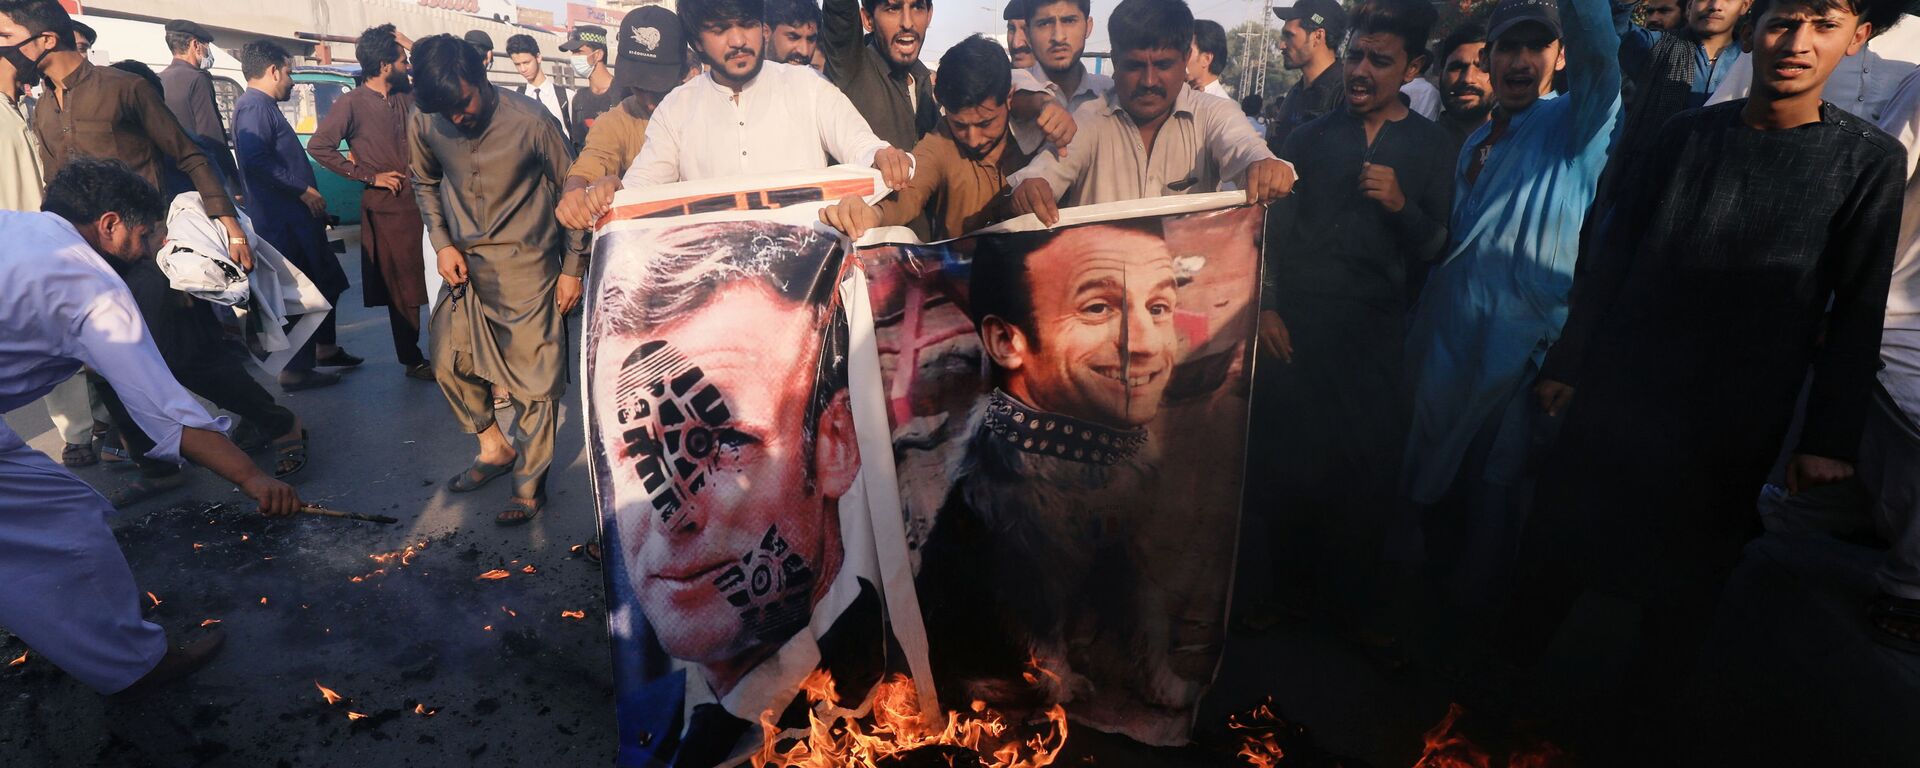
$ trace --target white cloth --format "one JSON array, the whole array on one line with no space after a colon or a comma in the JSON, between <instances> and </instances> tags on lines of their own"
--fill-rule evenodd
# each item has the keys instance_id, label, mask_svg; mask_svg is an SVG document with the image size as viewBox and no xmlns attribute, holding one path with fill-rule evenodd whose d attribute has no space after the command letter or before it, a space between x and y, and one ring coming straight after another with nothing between
<instances>
[{"instance_id":1,"label":"white cloth","mask_svg":"<svg viewBox=\"0 0 1920 768\"><path fill-rule=\"evenodd\" d=\"M1870 122L1880 122L1897 86L1920 62L1920 23L1907 22L1896 25L1868 42L1859 53L1842 59L1831 74L1822 92L1822 99ZM1710 105L1748 97L1752 85L1752 57L1744 55L1705 103Z\"/></svg>"},{"instance_id":2,"label":"white cloth","mask_svg":"<svg viewBox=\"0 0 1920 768\"><path fill-rule=\"evenodd\" d=\"M524 94L538 102L561 124L564 129L568 127L568 120L564 117L560 98L558 94L559 87L552 78L543 76L541 84L537 86L530 83L526 84Z\"/></svg>"},{"instance_id":3,"label":"white cloth","mask_svg":"<svg viewBox=\"0 0 1920 768\"><path fill-rule=\"evenodd\" d=\"M1896 86L1878 126L1907 147L1907 183L1884 324L1882 356L1886 366L1880 373L1882 383L1909 418L1920 424L1920 69L1914 69Z\"/></svg>"},{"instance_id":4,"label":"white cloth","mask_svg":"<svg viewBox=\"0 0 1920 768\"><path fill-rule=\"evenodd\" d=\"M1045 179L1065 205L1074 206L1158 197L1175 194L1195 194L1219 191L1222 184L1238 181L1252 163L1276 157L1232 102L1205 96L1183 84L1175 100L1174 113L1158 131L1151 156L1142 144L1137 127L1112 94L1104 101L1085 104L1073 115L1079 129L1065 159L1046 151L1006 180L1010 189L1032 178Z\"/></svg>"},{"instance_id":5,"label":"white cloth","mask_svg":"<svg viewBox=\"0 0 1920 768\"><path fill-rule=\"evenodd\" d=\"M1083 105L1105 101L1113 87L1113 80L1106 75L1084 70L1079 84L1073 94L1067 94L1049 79L1043 68L1037 64L1029 68L1013 70L1013 90L1020 91L1049 93L1069 114L1076 113ZM1046 143L1045 135L1036 122L1016 120L1009 126L1022 153L1033 153Z\"/></svg>"},{"instance_id":6,"label":"white cloth","mask_svg":"<svg viewBox=\"0 0 1920 768\"><path fill-rule=\"evenodd\" d=\"M25 211L37 211L42 201L43 176L38 135L31 129L25 106L19 101L0 95L0 210Z\"/></svg>"},{"instance_id":7,"label":"white cloth","mask_svg":"<svg viewBox=\"0 0 1920 768\"><path fill-rule=\"evenodd\" d=\"M870 166L878 152L891 146L876 136L845 95L810 68L767 61L760 73L737 94L706 73L677 87L665 97L650 119L641 151L623 178L623 186L636 187L750 174L827 168L830 156L847 165Z\"/></svg>"},{"instance_id":8,"label":"white cloth","mask_svg":"<svg viewBox=\"0 0 1920 768\"><path fill-rule=\"evenodd\" d=\"M1417 77L1399 90L1408 97L1410 110L1430 120L1437 120L1442 108L1441 94L1437 87L1423 77Z\"/></svg>"},{"instance_id":9,"label":"white cloth","mask_svg":"<svg viewBox=\"0 0 1920 768\"><path fill-rule=\"evenodd\" d=\"M270 354L260 365L269 373L278 375L334 307L311 280L255 231L248 216L241 212L237 217L253 253L254 271L241 277L248 300L243 307L230 301L235 286L198 285L191 281L221 267L200 261L214 256L234 270L227 248L228 232L206 215L197 191L178 194L168 210L169 249L163 247L160 264L172 287L209 301L234 306L235 315L245 320L249 312L261 313L258 323L247 323L254 347ZM186 259L172 249L176 244L195 252ZM287 320L299 317L291 331L283 330ZM199 267L181 270L183 264Z\"/></svg>"},{"instance_id":10,"label":"white cloth","mask_svg":"<svg viewBox=\"0 0 1920 768\"><path fill-rule=\"evenodd\" d=\"M1225 86L1223 81L1216 79L1199 90L1202 94L1213 95L1233 101L1234 99Z\"/></svg>"}]
</instances>

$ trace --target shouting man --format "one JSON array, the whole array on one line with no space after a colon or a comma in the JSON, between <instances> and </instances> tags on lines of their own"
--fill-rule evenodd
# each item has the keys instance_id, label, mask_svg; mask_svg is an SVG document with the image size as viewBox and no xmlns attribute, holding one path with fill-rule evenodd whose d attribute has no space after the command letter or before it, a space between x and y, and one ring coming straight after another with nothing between
<instances>
[{"instance_id":1,"label":"shouting man","mask_svg":"<svg viewBox=\"0 0 1920 768\"><path fill-rule=\"evenodd\" d=\"M819 53L822 16L818 3L813 0L770 0L767 4L765 14L768 38L765 60L799 66L813 66Z\"/></svg>"}]
</instances>

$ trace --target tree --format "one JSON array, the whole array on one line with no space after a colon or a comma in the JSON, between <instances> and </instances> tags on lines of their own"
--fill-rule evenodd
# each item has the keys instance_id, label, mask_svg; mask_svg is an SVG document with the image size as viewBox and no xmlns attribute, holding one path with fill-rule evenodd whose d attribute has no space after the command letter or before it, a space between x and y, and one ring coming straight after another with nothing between
<instances>
[{"instance_id":1,"label":"tree","mask_svg":"<svg viewBox=\"0 0 1920 768\"><path fill-rule=\"evenodd\" d=\"M1237 97L1243 98L1248 94L1241 91L1242 73L1264 44L1267 50L1265 87L1262 96L1264 101L1271 101L1283 95L1299 77L1299 73L1285 69L1280 51L1278 27L1267 27L1257 20L1248 20L1227 31L1227 43L1230 61L1220 76Z\"/></svg>"}]
</instances>

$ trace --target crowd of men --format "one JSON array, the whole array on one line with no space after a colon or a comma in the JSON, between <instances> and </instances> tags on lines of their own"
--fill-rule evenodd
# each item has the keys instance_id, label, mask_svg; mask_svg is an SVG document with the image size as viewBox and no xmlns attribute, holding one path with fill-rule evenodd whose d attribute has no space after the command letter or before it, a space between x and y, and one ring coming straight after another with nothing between
<instances>
[{"instance_id":1,"label":"crowd of men","mask_svg":"<svg viewBox=\"0 0 1920 768\"><path fill-rule=\"evenodd\" d=\"M1012 0L1005 9L1008 46L969 36L931 65L920 57L935 9L924 0L698 0L632 10L616 31L578 25L567 37L576 86L556 83L531 36L509 37L504 49L524 84L495 85L489 36L408 38L388 24L365 30L355 46L365 83L339 98L303 148L275 105L290 95L292 55L271 41L248 43L240 56L249 88L223 126L207 83L213 34L193 21L167 25L174 61L156 80L89 63L78 47L93 37L50 0L0 0L0 208L0 224L22 244L1 256L0 410L46 396L74 467L120 448L144 473L122 504L177 486L181 455L234 480L276 515L299 503L281 481L307 463L306 429L243 371L213 308L172 289L150 259L172 216L160 191L197 193L198 212L228 233L228 257L247 269L264 242L336 300L348 281L324 240L325 206L306 158L362 186L361 277L367 305L388 307L396 358L409 377L437 382L477 452L446 488L467 493L510 475L497 523L523 524L543 512L566 377L565 316L581 302L590 233L620 189L847 164L876 168L892 193L877 204L850 197L823 210L821 221L854 237L884 225L945 239L1023 214L1053 226L1062 207L1238 189L1268 211L1248 511L1269 516L1276 600L1240 617L1254 631L1296 612L1318 616L1374 654L1395 654L1397 574L1425 574L1448 606L1481 618L1501 662L1524 673L1586 590L1610 591L1642 606L1642 643L1626 688L1662 702L1689 670L1726 579L1764 520L1871 530L1893 543L1870 614L1879 640L1920 653L1920 260L1920 200L1911 152L1920 138L1920 51L1867 50L1904 10L1882 0L1504 0L1434 39L1439 18L1423 0L1301 0L1279 11L1285 65L1300 77L1269 109L1228 97L1226 31L1177 0L1122 0L1106 11L1111 75L1086 66L1095 17L1089 0ZM102 693L138 688L188 672L211 648L172 649L138 613L131 577L105 525L106 501L0 429L0 574L47 587L0 594L0 622ZM285 391L337 383L332 369L364 362L338 346L329 319L279 379ZM242 445L273 449L273 471L260 473L185 390L243 417ZM420 310L433 298L428 355L420 349ZM96 442L94 399L116 429ZM438 298L425 295L428 263L445 282ZM494 414L517 411L511 436Z\"/></svg>"}]
</instances>

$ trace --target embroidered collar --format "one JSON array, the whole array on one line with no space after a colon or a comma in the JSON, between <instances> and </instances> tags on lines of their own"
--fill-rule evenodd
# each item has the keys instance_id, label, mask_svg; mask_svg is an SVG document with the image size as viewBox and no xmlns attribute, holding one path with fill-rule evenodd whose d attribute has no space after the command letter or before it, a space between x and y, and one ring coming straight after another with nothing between
<instances>
[{"instance_id":1,"label":"embroidered collar","mask_svg":"<svg viewBox=\"0 0 1920 768\"><path fill-rule=\"evenodd\" d=\"M997 437L1021 451L1073 461L1108 466L1133 457L1146 441L1146 429L1119 430L1029 407L996 388L990 395L985 417L986 427Z\"/></svg>"}]
</instances>

